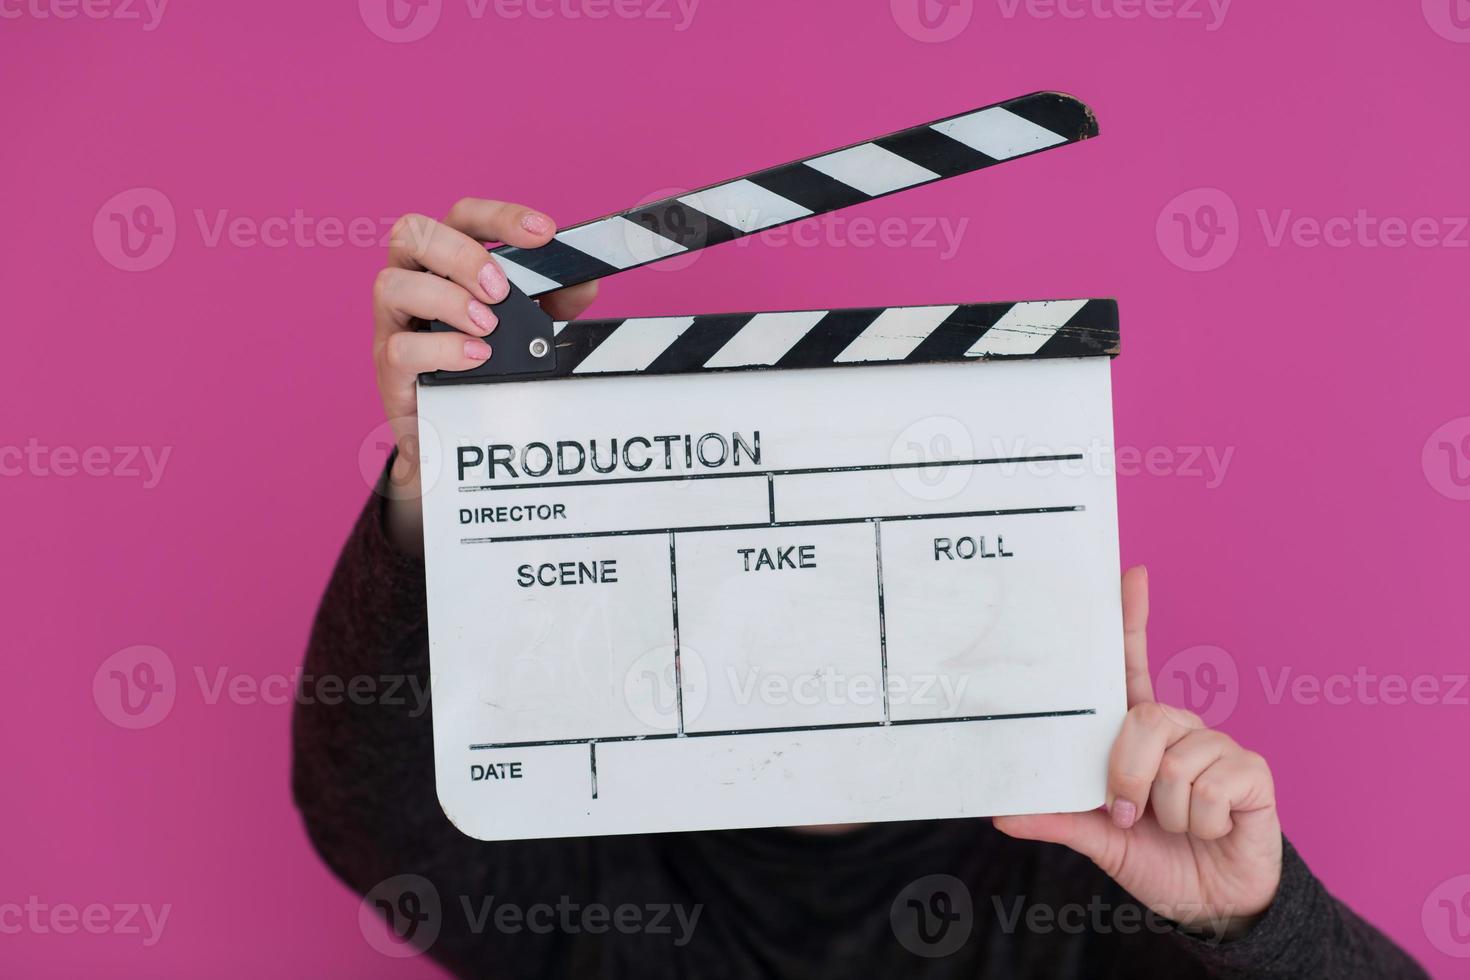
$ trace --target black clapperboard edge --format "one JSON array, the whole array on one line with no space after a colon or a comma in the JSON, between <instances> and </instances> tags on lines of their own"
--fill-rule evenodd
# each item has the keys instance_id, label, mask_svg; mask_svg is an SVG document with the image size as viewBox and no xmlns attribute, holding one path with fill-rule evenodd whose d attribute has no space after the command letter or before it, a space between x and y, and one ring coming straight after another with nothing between
<instances>
[{"instance_id":1,"label":"black clapperboard edge","mask_svg":"<svg viewBox=\"0 0 1470 980\"><path fill-rule=\"evenodd\" d=\"M483 364L463 372L437 371L419 375L420 384L434 386L574 378L1051 358L1117 356L1120 350L1118 308L1112 299L980 303L583 320L555 324L533 300L536 296L955 176L1092 138L1100 132L1093 111L1081 101L1059 92L1038 92L827 152L560 230L550 242L536 250L504 245L491 251L511 281L511 295L495 307L501 322L491 337L494 354ZM930 173L872 193L830 175L825 160L843 153L873 156ZM942 318L918 316L926 332L883 347L883 339L862 358L842 357L873 323L895 311L949 310ZM812 322L794 334L789 326L749 363L722 362L717 353L748 328L762 329L774 317L804 316ZM657 335L644 333L638 364L597 366L588 360L603 344L654 328ZM713 210L736 222L774 210L778 219L745 229L697 209L688 200L710 198ZM598 248L595 239L602 232L625 236L621 247ZM649 244L645 254L636 254L628 239L643 236ZM437 320L424 329L446 331L456 329Z\"/></svg>"}]
</instances>

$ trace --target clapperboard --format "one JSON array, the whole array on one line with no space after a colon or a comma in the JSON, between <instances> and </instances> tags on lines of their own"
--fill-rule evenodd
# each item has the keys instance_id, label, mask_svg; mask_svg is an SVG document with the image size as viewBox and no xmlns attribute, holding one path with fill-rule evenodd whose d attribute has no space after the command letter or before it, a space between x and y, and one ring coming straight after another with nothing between
<instances>
[{"instance_id":1,"label":"clapperboard","mask_svg":"<svg viewBox=\"0 0 1470 980\"><path fill-rule=\"evenodd\" d=\"M1103 802L1107 752L1125 710L1109 365L1120 344L1115 302L1085 299L552 321L531 299L541 293L1095 136L1093 113L1070 96L1039 92L562 230L542 249L495 248L514 290L500 307L494 357L472 371L423 375L418 394L437 788L443 811L462 832L487 840L1088 810Z\"/></svg>"}]
</instances>

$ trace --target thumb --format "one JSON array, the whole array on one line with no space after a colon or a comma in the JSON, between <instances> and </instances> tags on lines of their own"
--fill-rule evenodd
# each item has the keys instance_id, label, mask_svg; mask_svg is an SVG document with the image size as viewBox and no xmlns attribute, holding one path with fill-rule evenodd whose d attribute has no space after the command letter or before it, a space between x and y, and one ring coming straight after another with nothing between
<instances>
[{"instance_id":1,"label":"thumb","mask_svg":"<svg viewBox=\"0 0 1470 980\"><path fill-rule=\"evenodd\" d=\"M995 817L992 824L1004 834L1013 838L1061 844L1089 858L1111 876L1121 863L1126 833L1115 825L1109 815L1100 809L1081 813L1059 813Z\"/></svg>"}]
</instances>

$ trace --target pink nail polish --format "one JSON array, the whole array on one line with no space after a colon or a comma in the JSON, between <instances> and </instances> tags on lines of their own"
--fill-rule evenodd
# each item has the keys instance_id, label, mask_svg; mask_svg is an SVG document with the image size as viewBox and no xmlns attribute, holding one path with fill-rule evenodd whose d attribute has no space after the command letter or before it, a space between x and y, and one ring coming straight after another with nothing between
<instances>
[{"instance_id":1,"label":"pink nail polish","mask_svg":"<svg viewBox=\"0 0 1470 980\"><path fill-rule=\"evenodd\" d=\"M464 350L465 356L472 360L481 361L488 359L491 354L491 350L490 346L482 341L472 339L464 341Z\"/></svg>"},{"instance_id":2,"label":"pink nail polish","mask_svg":"<svg viewBox=\"0 0 1470 980\"><path fill-rule=\"evenodd\" d=\"M491 301L497 303L505 299L509 291L508 281L496 263L492 260L480 269L477 279L479 284Z\"/></svg>"},{"instance_id":3,"label":"pink nail polish","mask_svg":"<svg viewBox=\"0 0 1470 980\"><path fill-rule=\"evenodd\" d=\"M1136 822L1137 810L1135 804L1128 800L1118 799L1112 804L1111 813L1113 821L1120 829L1128 829Z\"/></svg>"},{"instance_id":4,"label":"pink nail polish","mask_svg":"<svg viewBox=\"0 0 1470 980\"><path fill-rule=\"evenodd\" d=\"M468 304L468 315L473 324L481 331L486 334L492 332L498 324L498 318L489 307L475 299L471 299Z\"/></svg>"},{"instance_id":5,"label":"pink nail polish","mask_svg":"<svg viewBox=\"0 0 1470 980\"><path fill-rule=\"evenodd\" d=\"M547 216L533 212L528 212L521 217L521 225L528 232L538 235L550 235L554 230L554 224Z\"/></svg>"}]
</instances>

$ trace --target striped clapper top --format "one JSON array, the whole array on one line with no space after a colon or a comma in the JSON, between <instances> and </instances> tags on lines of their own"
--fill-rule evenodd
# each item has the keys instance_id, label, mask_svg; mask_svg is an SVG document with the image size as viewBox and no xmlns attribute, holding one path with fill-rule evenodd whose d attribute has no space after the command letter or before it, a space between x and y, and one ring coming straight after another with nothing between
<instances>
[{"instance_id":1,"label":"striped clapper top","mask_svg":"<svg viewBox=\"0 0 1470 980\"><path fill-rule=\"evenodd\" d=\"M655 374L771 368L804 368L889 363L916 363L985 358L1073 357L1117 354L1119 335L1116 304L1111 300L1063 300L1053 301L799 311L580 321L555 324L558 358L553 376Z\"/></svg>"},{"instance_id":2,"label":"striped clapper top","mask_svg":"<svg viewBox=\"0 0 1470 980\"><path fill-rule=\"evenodd\" d=\"M491 252L515 287L532 297L940 180L1091 138L1099 132L1092 111L1077 99L1057 93L1035 93L759 172L679 196L566 228L540 249L501 246ZM718 314L650 318L598 319L556 324L555 366L539 375L552 377L825 366L1019 357L1071 357L1118 353L1117 307L1111 300L1072 300ZM496 373L493 362L465 372L433 372L421 378L428 385L490 382L517 378ZM510 340L503 330L496 346Z\"/></svg>"}]
</instances>

